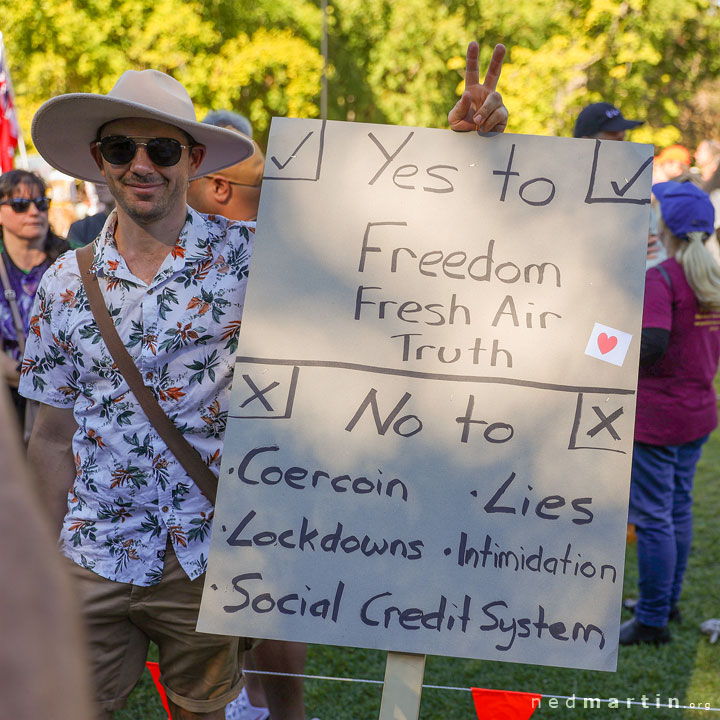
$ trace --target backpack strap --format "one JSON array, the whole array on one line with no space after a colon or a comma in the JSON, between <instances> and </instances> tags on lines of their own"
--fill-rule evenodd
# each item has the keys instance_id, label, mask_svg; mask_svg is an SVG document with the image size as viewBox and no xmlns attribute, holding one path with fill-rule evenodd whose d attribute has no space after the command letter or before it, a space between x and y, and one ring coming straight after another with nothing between
<instances>
[{"instance_id":1,"label":"backpack strap","mask_svg":"<svg viewBox=\"0 0 720 720\"><path fill-rule=\"evenodd\" d=\"M666 269L662 264L655 265L655 267L661 274L667 283L671 291L673 290L673 284L669 274Z\"/></svg>"}]
</instances>

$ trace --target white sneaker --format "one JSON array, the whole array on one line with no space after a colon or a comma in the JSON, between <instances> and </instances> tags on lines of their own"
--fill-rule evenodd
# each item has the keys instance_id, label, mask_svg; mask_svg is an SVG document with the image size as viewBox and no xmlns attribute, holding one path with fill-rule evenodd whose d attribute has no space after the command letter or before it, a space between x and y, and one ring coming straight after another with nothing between
<instances>
[{"instance_id":1,"label":"white sneaker","mask_svg":"<svg viewBox=\"0 0 720 720\"><path fill-rule=\"evenodd\" d=\"M251 704L245 687L244 686L239 696L228 704L225 709L226 720L268 720L270 714L268 709L263 707L256 707Z\"/></svg>"}]
</instances>

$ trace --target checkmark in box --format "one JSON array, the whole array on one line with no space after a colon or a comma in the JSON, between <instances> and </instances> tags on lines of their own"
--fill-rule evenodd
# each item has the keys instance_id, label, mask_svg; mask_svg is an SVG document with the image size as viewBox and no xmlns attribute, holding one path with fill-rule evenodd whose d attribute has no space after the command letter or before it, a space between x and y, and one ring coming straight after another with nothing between
<instances>
[{"instance_id":1,"label":"checkmark in box","mask_svg":"<svg viewBox=\"0 0 720 720\"><path fill-rule=\"evenodd\" d=\"M319 180L323 155L326 120L274 118L272 123L264 176L263 180L308 181L314 182Z\"/></svg>"}]
</instances>

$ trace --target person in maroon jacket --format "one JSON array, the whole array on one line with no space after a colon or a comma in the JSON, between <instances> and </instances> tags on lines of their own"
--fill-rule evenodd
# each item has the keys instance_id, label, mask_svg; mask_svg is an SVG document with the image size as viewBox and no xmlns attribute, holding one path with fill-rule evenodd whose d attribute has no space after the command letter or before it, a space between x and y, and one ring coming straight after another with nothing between
<instances>
[{"instance_id":1,"label":"person in maroon jacket","mask_svg":"<svg viewBox=\"0 0 720 720\"><path fill-rule=\"evenodd\" d=\"M704 245L714 230L714 210L708 195L692 183L669 181L652 186L661 208L660 236L669 258L647 272L646 283L630 500L629 522L636 525L640 596L636 604L625 602L625 606L634 608L635 617L620 626L620 645L669 642L668 621L679 618L678 603L690 549L692 534L692 491L695 469L705 442L718 423L717 401L713 383L720 356L720 269Z\"/></svg>"}]
</instances>

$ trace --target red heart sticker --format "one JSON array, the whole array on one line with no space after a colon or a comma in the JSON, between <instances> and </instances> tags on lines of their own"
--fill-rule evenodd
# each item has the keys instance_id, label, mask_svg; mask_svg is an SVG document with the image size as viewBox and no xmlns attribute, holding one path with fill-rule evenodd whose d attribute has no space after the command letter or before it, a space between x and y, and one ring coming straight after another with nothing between
<instances>
[{"instance_id":1,"label":"red heart sticker","mask_svg":"<svg viewBox=\"0 0 720 720\"><path fill-rule=\"evenodd\" d=\"M605 333L600 333L597 339L598 346L602 354L606 354L615 348L619 339L615 336L609 336Z\"/></svg>"}]
</instances>

